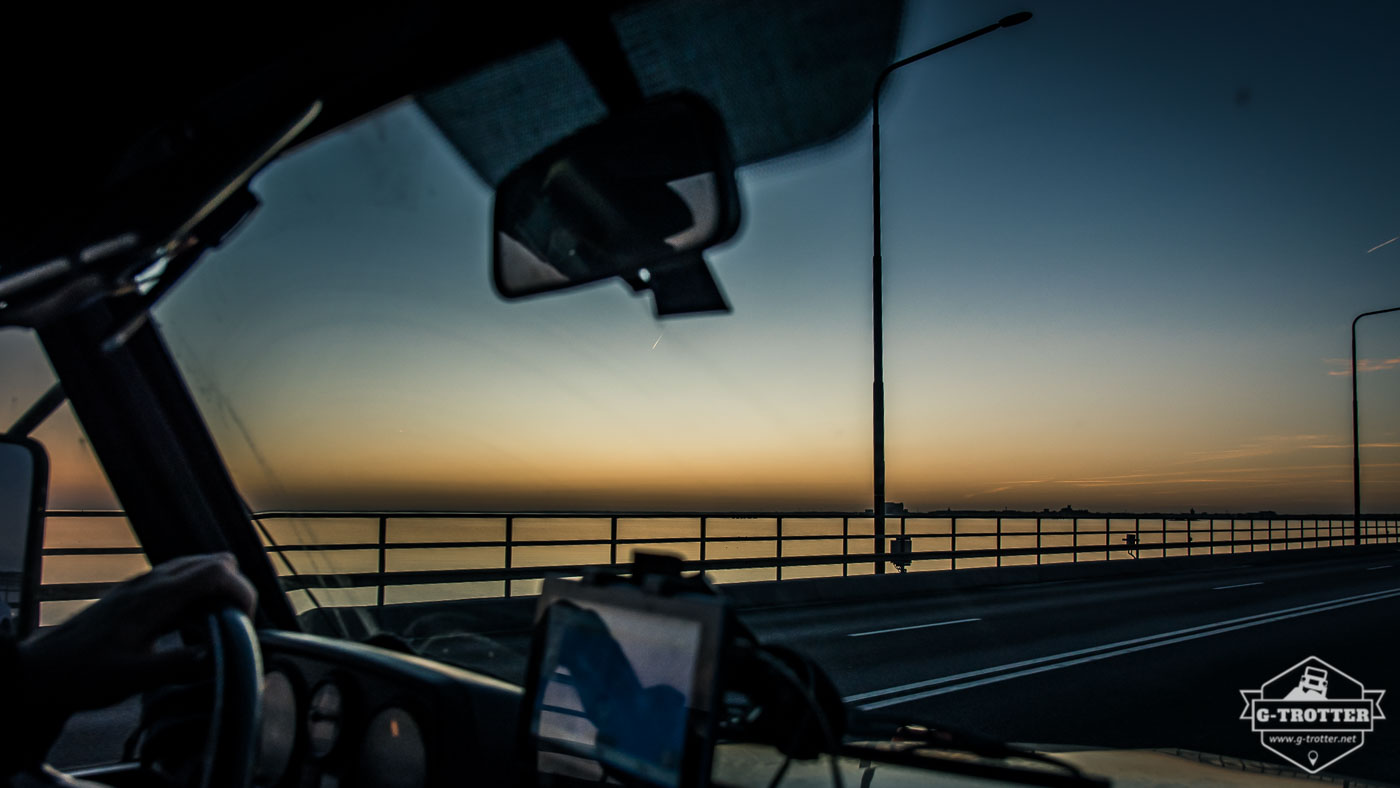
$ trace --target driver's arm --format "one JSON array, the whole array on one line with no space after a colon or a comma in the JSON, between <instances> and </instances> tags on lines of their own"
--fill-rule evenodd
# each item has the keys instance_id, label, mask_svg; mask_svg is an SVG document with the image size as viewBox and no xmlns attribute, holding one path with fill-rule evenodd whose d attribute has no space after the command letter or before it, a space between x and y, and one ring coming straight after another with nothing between
<instances>
[{"instance_id":1,"label":"driver's arm","mask_svg":"<svg viewBox=\"0 0 1400 788\"><path fill-rule=\"evenodd\" d=\"M235 559L229 554L188 556L169 561L121 585L65 623L18 642L0 638L0 687L5 702L0 705L0 777L40 764L70 713L104 707L138 692L164 684L194 679L204 655L196 648L154 651L157 639L191 621L192 616L230 605L252 614L257 595L249 582L237 572Z\"/></svg>"}]
</instances>

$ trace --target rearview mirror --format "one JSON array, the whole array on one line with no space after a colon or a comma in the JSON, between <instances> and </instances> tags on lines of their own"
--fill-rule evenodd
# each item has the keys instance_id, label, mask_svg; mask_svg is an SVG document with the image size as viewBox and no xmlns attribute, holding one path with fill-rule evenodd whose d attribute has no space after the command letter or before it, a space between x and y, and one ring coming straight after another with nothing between
<instances>
[{"instance_id":1,"label":"rearview mirror","mask_svg":"<svg viewBox=\"0 0 1400 788\"><path fill-rule=\"evenodd\" d=\"M2 437L0 441L0 633L21 636L30 633L38 623L38 592L48 477L47 455L40 444L27 438Z\"/></svg>"},{"instance_id":2,"label":"rearview mirror","mask_svg":"<svg viewBox=\"0 0 1400 788\"><path fill-rule=\"evenodd\" d=\"M506 176L497 188L494 210L493 276L498 293L509 299L566 288L611 277L621 277L637 290L650 289L655 293L658 314L728 309L701 256L702 251L730 239L739 228L740 208L728 141L719 114L696 94L677 93L651 99L640 106L586 128L543 151Z\"/></svg>"}]
</instances>

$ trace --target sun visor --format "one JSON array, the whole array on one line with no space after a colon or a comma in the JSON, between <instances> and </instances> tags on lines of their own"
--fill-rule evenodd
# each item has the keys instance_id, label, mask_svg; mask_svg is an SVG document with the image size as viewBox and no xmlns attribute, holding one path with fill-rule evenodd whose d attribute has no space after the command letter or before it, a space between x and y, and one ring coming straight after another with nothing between
<instances>
[{"instance_id":1,"label":"sun visor","mask_svg":"<svg viewBox=\"0 0 1400 788\"><path fill-rule=\"evenodd\" d=\"M694 91L709 100L725 120L737 165L749 164L829 142L855 127L866 116L875 80L894 55L903 8L902 0L694 0L642 4L619 11L611 20L645 95L652 96L680 90ZM607 111L563 43L555 42L485 68L461 80L418 95L419 104L477 173L493 187L517 165L581 127L601 120Z\"/></svg>"}]
</instances>

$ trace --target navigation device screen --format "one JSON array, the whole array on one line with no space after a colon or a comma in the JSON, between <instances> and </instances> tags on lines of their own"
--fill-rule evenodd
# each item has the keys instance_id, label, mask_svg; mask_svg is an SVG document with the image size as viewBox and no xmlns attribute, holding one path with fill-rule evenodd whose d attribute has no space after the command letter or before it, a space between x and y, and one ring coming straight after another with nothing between
<instances>
[{"instance_id":1,"label":"navigation device screen","mask_svg":"<svg viewBox=\"0 0 1400 788\"><path fill-rule=\"evenodd\" d=\"M702 639L702 624L695 620L588 601L559 601L548 607L544 645L538 665L531 732L538 746L538 772L593 779L626 777L626 781L675 788L681 784L689 718Z\"/></svg>"}]
</instances>

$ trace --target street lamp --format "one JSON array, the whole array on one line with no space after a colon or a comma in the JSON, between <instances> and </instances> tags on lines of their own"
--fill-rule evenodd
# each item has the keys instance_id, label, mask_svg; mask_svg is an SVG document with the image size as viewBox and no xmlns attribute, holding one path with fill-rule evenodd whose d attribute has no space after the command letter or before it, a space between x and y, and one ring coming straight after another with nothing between
<instances>
[{"instance_id":1,"label":"street lamp","mask_svg":"<svg viewBox=\"0 0 1400 788\"><path fill-rule=\"evenodd\" d=\"M1400 311L1400 307L1396 307L1362 313L1354 318L1351 325L1351 377L1352 399L1353 455L1354 528L1353 532L1354 544L1359 545L1361 540L1360 460L1359 455L1359 437L1357 385L1358 370L1357 365L1356 336L1356 324L1362 317Z\"/></svg>"},{"instance_id":2,"label":"street lamp","mask_svg":"<svg viewBox=\"0 0 1400 788\"><path fill-rule=\"evenodd\" d=\"M1016 25L1031 19L1032 13L1023 11L1003 18L995 23L895 62L886 67L876 80L872 95L873 117L872 140L873 242L872 273L873 277L873 318L874 326L873 349L874 523L876 560L875 572L882 575L885 570L883 556L885 552L885 454L883 348L883 299L881 243L880 153L879 94L886 80L895 70L999 29Z\"/></svg>"}]
</instances>

